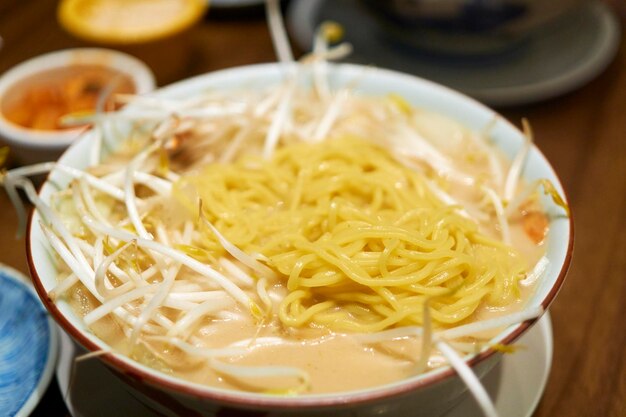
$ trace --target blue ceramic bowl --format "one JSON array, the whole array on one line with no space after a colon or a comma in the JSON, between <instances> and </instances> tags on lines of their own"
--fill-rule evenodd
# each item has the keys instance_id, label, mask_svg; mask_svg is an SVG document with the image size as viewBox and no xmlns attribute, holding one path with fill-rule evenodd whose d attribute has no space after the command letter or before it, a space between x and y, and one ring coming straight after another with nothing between
<instances>
[{"instance_id":1,"label":"blue ceramic bowl","mask_svg":"<svg viewBox=\"0 0 626 417\"><path fill-rule=\"evenodd\" d=\"M15 270L0 264L0 416L28 416L43 395L50 381L56 360L58 347L58 339L55 326L34 291L28 283L28 279Z\"/></svg>"}]
</instances>

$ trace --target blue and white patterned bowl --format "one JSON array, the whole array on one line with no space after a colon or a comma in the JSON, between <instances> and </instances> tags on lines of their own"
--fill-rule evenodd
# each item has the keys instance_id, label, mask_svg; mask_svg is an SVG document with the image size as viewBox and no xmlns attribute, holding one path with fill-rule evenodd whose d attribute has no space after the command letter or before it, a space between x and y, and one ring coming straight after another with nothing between
<instances>
[{"instance_id":1,"label":"blue and white patterned bowl","mask_svg":"<svg viewBox=\"0 0 626 417\"><path fill-rule=\"evenodd\" d=\"M35 407L45 392L52 376L57 356L58 344L58 337L54 323L48 316L37 295L28 283L28 279L18 271L0 264L0 416L28 416Z\"/></svg>"}]
</instances>

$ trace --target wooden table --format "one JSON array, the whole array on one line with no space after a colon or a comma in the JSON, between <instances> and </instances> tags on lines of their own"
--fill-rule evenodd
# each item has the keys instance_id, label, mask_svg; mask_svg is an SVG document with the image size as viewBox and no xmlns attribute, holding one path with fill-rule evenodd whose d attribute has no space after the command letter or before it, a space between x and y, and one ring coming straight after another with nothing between
<instances>
[{"instance_id":1,"label":"wooden table","mask_svg":"<svg viewBox=\"0 0 626 417\"><path fill-rule=\"evenodd\" d=\"M622 43L616 59L599 77L578 90L546 102L501 111L516 124L526 116L534 127L537 144L552 163L562 180L571 204L575 220L576 241L573 262L566 282L551 310L554 329L554 360L546 392L536 412L537 417L568 416L587 416L618 417L626 414L626 44ZM192 54L190 61L180 71L179 78L228 67L275 60L262 13L246 16L223 16L216 18L213 13L191 32ZM0 53L0 73L21 61L48 51L84 45L60 29L54 17L56 2L52 0L33 1L3 0L0 4L0 34L4 39L4 46ZM4 193L0 193L0 261L27 273L23 240L14 238L16 217ZM55 381L33 415L40 416L67 416ZM626 5L615 0L622 25L626 27ZM167 50L161 59L167 59Z\"/></svg>"}]
</instances>

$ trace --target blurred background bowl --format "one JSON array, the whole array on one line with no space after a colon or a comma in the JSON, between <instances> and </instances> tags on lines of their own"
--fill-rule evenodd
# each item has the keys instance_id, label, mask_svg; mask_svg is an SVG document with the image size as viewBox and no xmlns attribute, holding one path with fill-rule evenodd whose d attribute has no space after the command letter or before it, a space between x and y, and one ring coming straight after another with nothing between
<instances>
[{"instance_id":1,"label":"blurred background bowl","mask_svg":"<svg viewBox=\"0 0 626 417\"><path fill-rule=\"evenodd\" d=\"M619 17L602 0L558 0L545 2L522 0L515 3L508 0L429 0L398 0L386 2L375 0L291 0L288 12L288 24L293 40L303 50L310 50L316 29L325 21L335 21L345 28L345 41L353 45L353 52L342 61L384 67L426 78L462 92L491 106L515 106L543 101L577 89L596 77L610 64L619 49L621 33Z\"/></svg>"},{"instance_id":2,"label":"blurred background bowl","mask_svg":"<svg viewBox=\"0 0 626 417\"><path fill-rule=\"evenodd\" d=\"M95 102L103 91L106 96L108 91L141 94L152 91L155 86L154 76L149 68L136 58L120 52L97 48L77 48L48 53L28 60L5 72L0 78L0 142L9 147L11 156L18 164L29 164L39 162L56 160L65 150L88 126L61 128L59 124L59 117L68 112L87 112L95 110Z\"/></svg>"},{"instance_id":3,"label":"blurred background bowl","mask_svg":"<svg viewBox=\"0 0 626 417\"><path fill-rule=\"evenodd\" d=\"M505 52L516 46L536 30L564 15L587 0L418 0L361 0L368 10L375 15L388 34L401 43L423 50L438 54L462 56L491 55Z\"/></svg>"}]
</instances>

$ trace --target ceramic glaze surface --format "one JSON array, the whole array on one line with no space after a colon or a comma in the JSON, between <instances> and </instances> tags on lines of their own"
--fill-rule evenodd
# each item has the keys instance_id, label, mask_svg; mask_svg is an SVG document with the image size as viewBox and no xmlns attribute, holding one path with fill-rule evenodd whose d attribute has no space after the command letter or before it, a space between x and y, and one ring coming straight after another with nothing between
<instances>
[{"instance_id":1,"label":"ceramic glaze surface","mask_svg":"<svg viewBox=\"0 0 626 417\"><path fill-rule=\"evenodd\" d=\"M52 335L47 316L43 307L35 295L20 282L10 276L7 271L0 270L0 414L13 416L19 413L36 391L40 380L43 378L47 363L52 353L49 346Z\"/></svg>"}]
</instances>

